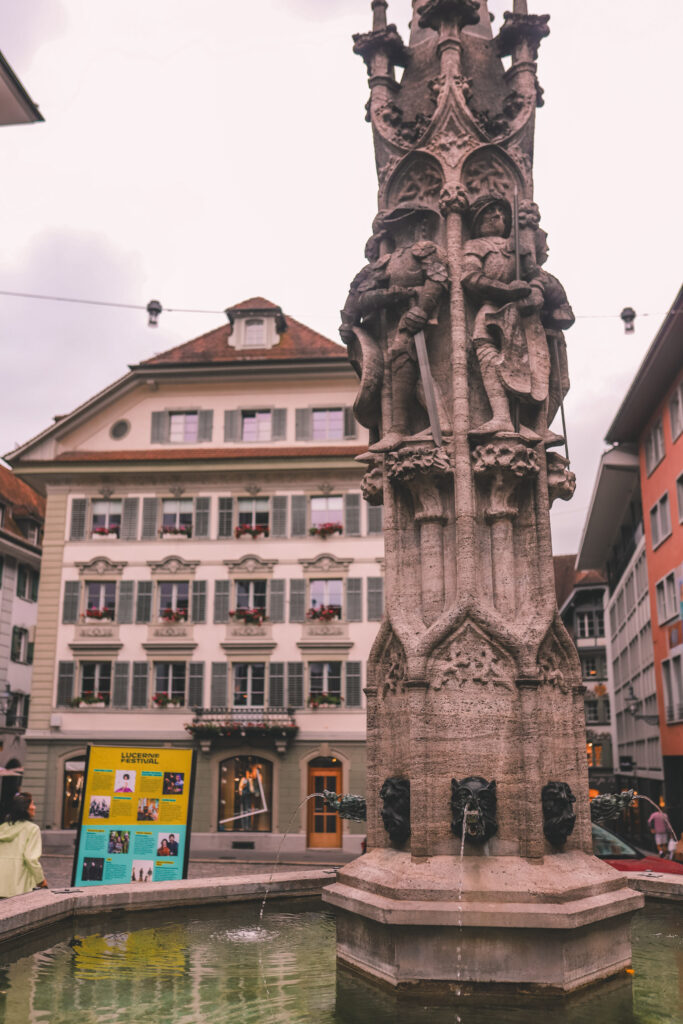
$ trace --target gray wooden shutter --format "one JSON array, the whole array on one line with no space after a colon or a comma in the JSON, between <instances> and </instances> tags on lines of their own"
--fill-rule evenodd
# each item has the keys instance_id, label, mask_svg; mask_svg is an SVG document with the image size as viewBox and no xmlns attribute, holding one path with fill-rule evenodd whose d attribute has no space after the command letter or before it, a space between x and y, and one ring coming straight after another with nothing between
<instances>
[{"instance_id":1,"label":"gray wooden shutter","mask_svg":"<svg viewBox=\"0 0 683 1024\"><path fill-rule=\"evenodd\" d=\"M212 707L227 708L227 692L228 670L227 662L212 662L210 702Z\"/></svg>"},{"instance_id":2,"label":"gray wooden shutter","mask_svg":"<svg viewBox=\"0 0 683 1024\"><path fill-rule=\"evenodd\" d=\"M367 579L367 621L379 621L383 618L384 604L384 581L382 577L373 578L371 577Z\"/></svg>"},{"instance_id":3,"label":"gray wooden shutter","mask_svg":"<svg viewBox=\"0 0 683 1024\"><path fill-rule=\"evenodd\" d=\"M367 513L368 515L367 523L368 527L368 534L381 534L383 531L383 505L368 505Z\"/></svg>"},{"instance_id":4,"label":"gray wooden shutter","mask_svg":"<svg viewBox=\"0 0 683 1024\"><path fill-rule=\"evenodd\" d=\"M347 593L346 619L350 622L357 622L362 621L362 580L359 578L349 578L346 585Z\"/></svg>"},{"instance_id":5,"label":"gray wooden shutter","mask_svg":"<svg viewBox=\"0 0 683 1024\"><path fill-rule=\"evenodd\" d=\"M198 414L198 431L197 440L200 442L212 440L213 424L213 410L200 410Z\"/></svg>"},{"instance_id":6,"label":"gray wooden shutter","mask_svg":"<svg viewBox=\"0 0 683 1024\"><path fill-rule=\"evenodd\" d=\"M131 707L146 707L148 703L148 683L149 667L147 662L133 662L133 671Z\"/></svg>"},{"instance_id":7,"label":"gray wooden shutter","mask_svg":"<svg viewBox=\"0 0 683 1024\"><path fill-rule=\"evenodd\" d=\"M269 584L270 597L269 606L269 617L272 622L277 623L285 622L285 579L272 579Z\"/></svg>"},{"instance_id":8,"label":"gray wooden shutter","mask_svg":"<svg viewBox=\"0 0 683 1024\"><path fill-rule=\"evenodd\" d=\"M189 707L198 708L203 707L204 701L203 689L204 689L204 662L192 662L189 666L189 677L188 696L187 703Z\"/></svg>"},{"instance_id":9,"label":"gray wooden shutter","mask_svg":"<svg viewBox=\"0 0 683 1024\"><path fill-rule=\"evenodd\" d=\"M304 702L303 697L303 664L299 662L287 664L287 706L293 708L298 708L303 707Z\"/></svg>"},{"instance_id":10,"label":"gray wooden shutter","mask_svg":"<svg viewBox=\"0 0 683 1024\"><path fill-rule=\"evenodd\" d=\"M138 535L139 502L139 498L135 497L127 497L123 499L121 533L121 538L125 540L136 540Z\"/></svg>"},{"instance_id":11,"label":"gray wooden shutter","mask_svg":"<svg viewBox=\"0 0 683 1024\"><path fill-rule=\"evenodd\" d=\"M160 444L167 443L169 439L170 423L170 418L167 412L153 412L151 418L151 444Z\"/></svg>"},{"instance_id":12,"label":"gray wooden shutter","mask_svg":"<svg viewBox=\"0 0 683 1024\"><path fill-rule=\"evenodd\" d=\"M157 497L145 497L143 500L142 523L142 540L155 539L157 536L157 527L159 503Z\"/></svg>"},{"instance_id":13,"label":"gray wooden shutter","mask_svg":"<svg viewBox=\"0 0 683 1024\"><path fill-rule=\"evenodd\" d=\"M299 494L295 494L291 496L291 537L306 536L307 518L307 499L305 495Z\"/></svg>"},{"instance_id":14,"label":"gray wooden shutter","mask_svg":"<svg viewBox=\"0 0 683 1024\"><path fill-rule=\"evenodd\" d=\"M209 536L210 510L211 497L199 497L195 499L195 510L193 534L195 537L206 538Z\"/></svg>"},{"instance_id":15,"label":"gray wooden shutter","mask_svg":"<svg viewBox=\"0 0 683 1024\"><path fill-rule=\"evenodd\" d=\"M298 441L306 441L311 439L311 411L308 407L304 409L296 409L295 418L295 439Z\"/></svg>"},{"instance_id":16,"label":"gray wooden shutter","mask_svg":"<svg viewBox=\"0 0 683 1024\"><path fill-rule=\"evenodd\" d=\"M287 408L274 408L272 411L272 425L271 438L273 441L286 440L287 412Z\"/></svg>"},{"instance_id":17,"label":"gray wooden shutter","mask_svg":"<svg viewBox=\"0 0 683 1024\"><path fill-rule=\"evenodd\" d=\"M357 437L357 424L351 407L344 407L344 435L345 439L351 439Z\"/></svg>"},{"instance_id":18,"label":"gray wooden shutter","mask_svg":"<svg viewBox=\"0 0 683 1024\"><path fill-rule=\"evenodd\" d=\"M361 663L348 661L345 666L346 680L346 707L361 707Z\"/></svg>"},{"instance_id":19,"label":"gray wooden shutter","mask_svg":"<svg viewBox=\"0 0 683 1024\"><path fill-rule=\"evenodd\" d=\"M229 610L230 580L217 580L215 584L214 597L214 623L225 623L229 621Z\"/></svg>"},{"instance_id":20,"label":"gray wooden shutter","mask_svg":"<svg viewBox=\"0 0 683 1024\"><path fill-rule=\"evenodd\" d=\"M57 693L56 706L68 706L73 698L74 676L75 665L73 661L60 661L58 667Z\"/></svg>"},{"instance_id":21,"label":"gray wooden shutter","mask_svg":"<svg viewBox=\"0 0 683 1024\"><path fill-rule=\"evenodd\" d=\"M83 540L86 535L86 525L88 500L85 498L72 498L71 507L70 540L74 541Z\"/></svg>"},{"instance_id":22,"label":"gray wooden shutter","mask_svg":"<svg viewBox=\"0 0 683 1024\"><path fill-rule=\"evenodd\" d=\"M239 410L226 410L224 417L224 441L229 442L237 441L241 439L241 415Z\"/></svg>"},{"instance_id":23,"label":"gray wooden shutter","mask_svg":"<svg viewBox=\"0 0 683 1024\"><path fill-rule=\"evenodd\" d=\"M146 623L150 622L152 613L152 595L153 585L152 581L139 581L137 590L136 623Z\"/></svg>"},{"instance_id":24,"label":"gray wooden shutter","mask_svg":"<svg viewBox=\"0 0 683 1024\"><path fill-rule=\"evenodd\" d=\"M233 509L233 499L230 497L219 497L218 534L219 539L232 536Z\"/></svg>"},{"instance_id":25,"label":"gray wooden shutter","mask_svg":"<svg viewBox=\"0 0 683 1024\"><path fill-rule=\"evenodd\" d=\"M269 667L269 707L284 707L284 663L271 663Z\"/></svg>"},{"instance_id":26,"label":"gray wooden shutter","mask_svg":"<svg viewBox=\"0 0 683 1024\"><path fill-rule=\"evenodd\" d=\"M305 597L306 581L302 579L290 579L289 604L289 622L303 622L305 617Z\"/></svg>"},{"instance_id":27,"label":"gray wooden shutter","mask_svg":"<svg viewBox=\"0 0 683 1024\"><path fill-rule=\"evenodd\" d=\"M117 617L120 624L129 624L133 622L134 599L134 581L129 580L123 581L119 584L119 596Z\"/></svg>"},{"instance_id":28,"label":"gray wooden shutter","mask_svg":"<svg viewBox=\"0 0 683 1024\"><path fill-rule=\"evenodd\" d=\"M77 622L79 614L80 586L80 581L65 581L62 622L68 624Z\"/></svg>"},{"instance_id":29,"label":"gray wooden shutter","mask_svg":"<svg viewBox=\"0 0 683 1024\"><path fill-rule=\"evenodd\" d=\"M196 623L204 623L206 620L206 607L207 585L206 581L194 580L192 583L192 620Z\"/></svg>"},{"instance_id":30,"label":"gray wooden shutter","mask_svg":"<svg viewBox=\"0 0 683 1024\"><path fill-rule=\"evenodd\" d=\"M111 706L124 708L128 706L128 694L130 670L130 662L116 662L114 665L114 679Z\"/></svg>"},{"instance_id":31,"label":"gray wooden shutter","mask_svg":"<svg viewBox=\"0 0 683 1024\"><path fill-rule=\"evenodd\" d=\"M272 498L271 504L272 514L271 535L275 537L285 537L287 534L287 505L288 503L286 495L277 495Z\"/></svg>"},{"instance_id":32,"label":"gray wooden shutter","mask_svg":"<svg viewBox=\"0 0 683 1024\"><path fill-rule=\"evenodd\" d=\"M355 536L360 535L360 505L361 497L359 493L350 492L344 495L344 508L345 516L344 531L347 536Z\"/></svg>"}]
</instances>

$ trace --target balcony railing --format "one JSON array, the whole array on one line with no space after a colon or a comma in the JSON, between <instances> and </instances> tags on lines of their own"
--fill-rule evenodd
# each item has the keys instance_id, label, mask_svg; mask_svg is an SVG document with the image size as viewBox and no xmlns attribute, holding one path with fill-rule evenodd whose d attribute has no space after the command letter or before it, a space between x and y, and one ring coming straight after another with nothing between
<instances>
[{"instance_id":1,"label":"balcony railing","mask_svg":"<svg viewBox=\"0 0 683 1024\"><path fill-rule=\"evenodd\" d=\"M192 722L184 727L197 740L202 751L208 753L212 746L248 743L255 745L272 744L278 753L284 754L298 732L293 709L278 707L232 707L215 706L207 708L194 708L194 716Z\"/></svg>"}]
</instances>

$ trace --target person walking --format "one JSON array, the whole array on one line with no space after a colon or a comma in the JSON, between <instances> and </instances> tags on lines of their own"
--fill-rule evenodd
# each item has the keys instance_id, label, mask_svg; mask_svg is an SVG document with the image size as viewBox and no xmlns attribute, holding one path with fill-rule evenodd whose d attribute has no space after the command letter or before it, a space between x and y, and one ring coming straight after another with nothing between
<instances>
[{"instance_id":1,"label":"person walking","mask_svg":"<svg viewBox=\"0 0 683 1024\"><path fill-rule=\"evenodd\" d=\"M668 817L664 812L664 807L653 812L648 819L648 825L653 836L660 857L666 857L667 853L667 846L670 832L673 832Z\"/></svg>"},{"instance_id":2,"label":"person walking","mask_svg":"<svg viewBox=\"0 0 683 1024\"><path fill-rule=\"evenodd\" d=\"M0 899L26 893L37 887L44 888L48 887L40 862L42 851L40 829L33 821L36 809L31 793L22 792L15 794L5 822L0 827Z\"/></svg>"}]
</instances>

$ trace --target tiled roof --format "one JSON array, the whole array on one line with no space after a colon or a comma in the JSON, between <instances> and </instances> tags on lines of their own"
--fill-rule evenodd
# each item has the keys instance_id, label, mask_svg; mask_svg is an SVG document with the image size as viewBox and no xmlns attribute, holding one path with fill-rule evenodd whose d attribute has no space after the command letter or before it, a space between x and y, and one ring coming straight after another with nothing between
<instances>
[{"instance_id":1,"label":"tiled roof","mask_svg":"<svg viewBox=\"0 0 683 1024\"><path fill-rule=\"evenodd\" d=\"M260 310L280 310L279 306L262 297L255 297L245 300L228 308L235 311L259 309Z\"/></svg>"},{"instance_id":2,"label":"tiled roof","mask_svg":"<svg viewBox=\"0 0 683 1024\"><path fill-rule=\"evenodd\" d=\"M562 607L574 588L582 586L599 585L605 585L607 581L604 573L595 569L575 570L576 554L554 556L553 561L555 585L558 607Z\"/></svg>"},{"instance_id":3,"label":"tiled roof","mask_svg":"<svg viewBox=\"0 0 683 1024\"><path fill-rule=\"evenodd\" d=\"M10 469L0 465L0 502L6 506L6 510L2 530L8 534L26 540L25 536L18 524L18 520L25 518L30 518L42 525L45 517L45 499L38 494L27 484L15 476Z\"/></svg>"},{"instance_id":4,"label":"tiled roof","mask_svg":"<svg viewBox=\"0 0 683 1024\"><path fill-rule=\"evenodd\" d=\"M248 445L238 447L216 448L186 448L177 446L155 449L122 451L66 451L56 456L56 462L114 462L216 460L245 460L259 458L305 458L336 457L353 458L367 449L365 445L324 445L278 446L259 447Z\"/></svg>"}]
</instances>

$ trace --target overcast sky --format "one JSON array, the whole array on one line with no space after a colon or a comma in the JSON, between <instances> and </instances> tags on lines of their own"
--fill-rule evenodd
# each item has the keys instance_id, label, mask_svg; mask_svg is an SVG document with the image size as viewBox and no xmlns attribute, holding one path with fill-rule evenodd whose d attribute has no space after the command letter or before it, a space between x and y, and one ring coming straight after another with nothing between
<instances>
[{"instance_id":1,"label":"overcast sky","mask_svg":"<svg viewBox=\"0 0 683 1024\"><path fill-rule=\"evenodd\" d=\"M10 0L0 3L0 48L45 117L45 123L1 129L0 289L144 304L154 296L165 306L219 311L252 295L265 295L298 319L334 339L349 280L363 263L363 249L376 208L376 182L370 129L363 119L368 85L363 62L351 53L351 33L371 27L370 0ZM537 115L535 188L551 250L548 269L561 277L579 320L567 336L573 385L567 402L570 448L579 483L574 500L554 506L553 533L556 554L576 551L606 429L680 284L680 40L683 36L682 0L530 0L531 11L551 14L551 36L540 45L539 76L547 102ZM220 325L223 315L164 313L155 332L141 312L0 297L3 385L0 403L0 453L8 451L149 356ZM407 40L410 0L390 0L389 15ZM618 313L627 304L639 311L635 335L625 336ZM489 0L495 28L510 0Z\"/></svg>"}]
</instances>

